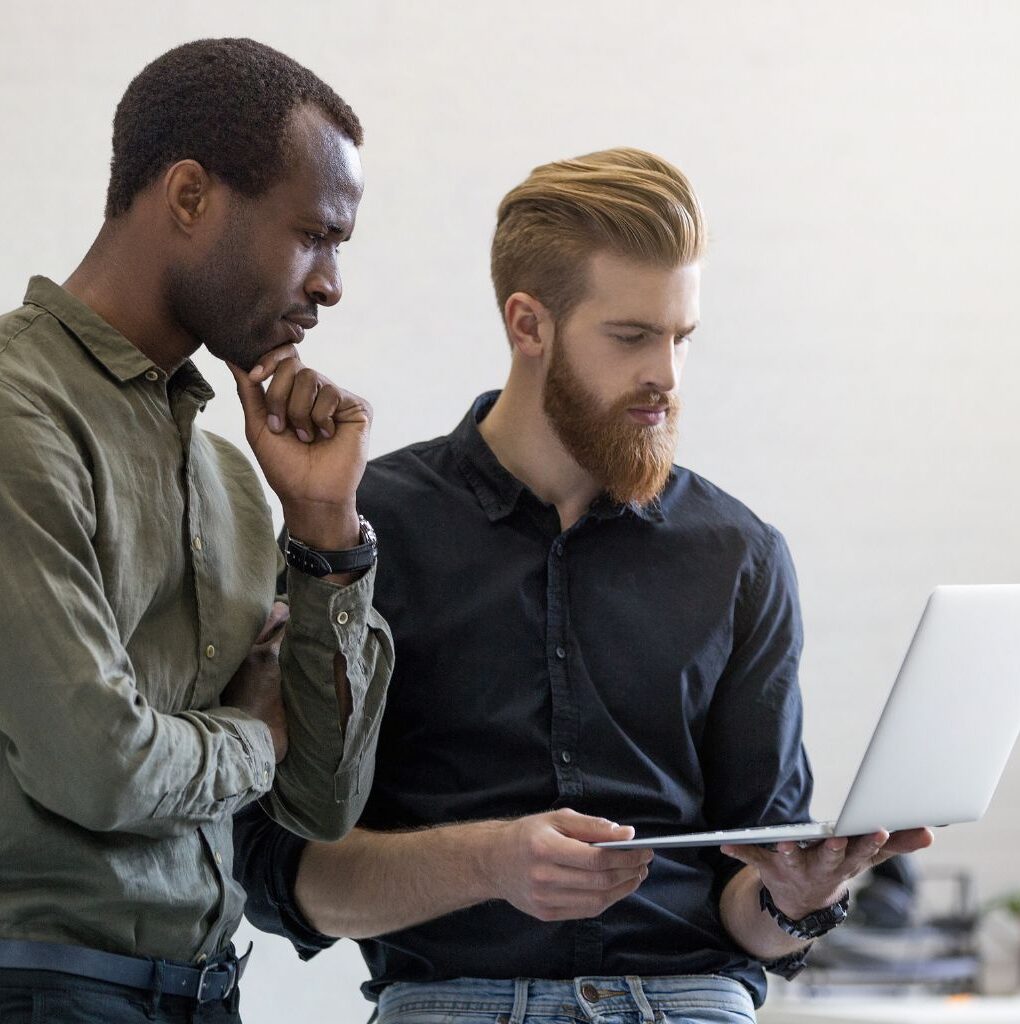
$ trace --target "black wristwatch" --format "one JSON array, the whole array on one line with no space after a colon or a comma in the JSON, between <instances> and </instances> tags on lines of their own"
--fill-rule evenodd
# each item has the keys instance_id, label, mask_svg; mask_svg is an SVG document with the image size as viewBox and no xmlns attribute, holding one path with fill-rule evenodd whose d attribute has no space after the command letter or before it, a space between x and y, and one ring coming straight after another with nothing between
<instances>
[{"instance_id":1,"label":"black wristwatch","mask_svg":"<svg viewBox=\"0 0 1020 1024\"><path fill-rule=\"evenodd\" d=\"M359 538L361 542L358 546L347 550L331 551L312 548L289 535L285 553L287 564L299 571L315 577L321 577L336 573L349 573L370 568L377 561L377 537L369 522L359 514L360 534Z\"/></svg>"},{"instance_id":2,"label":"black wristwatch","mask_svg":"<svg viewBox=\"0 0 1020 1024\"><path fill-rule=\"evenodd\" d=\"M849 890L835 903L830 906L817 910L798 920L790 919L776 906L768 889L763 884L760 889L759 898L761 910L769 913L781 930L799 939L808 940L818 938L844 922L848 916L849 898Z\"/></svg>"}]
</instances>

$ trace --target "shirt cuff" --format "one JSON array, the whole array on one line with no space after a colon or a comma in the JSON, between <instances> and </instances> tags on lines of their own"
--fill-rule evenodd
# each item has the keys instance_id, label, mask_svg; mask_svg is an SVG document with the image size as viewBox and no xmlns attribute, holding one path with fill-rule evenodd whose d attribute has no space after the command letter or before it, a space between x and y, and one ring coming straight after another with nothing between
<instances>
[{"instance_id":1,"label":"shirt cuff","mask_svg":"<svg viewBox=\"0 0 1020 1024\"><path fill-rule=\"evenodd\" d=\"M291 614L287 629L324 645L338 647L346 655L361 649L368 626L373 597L376 569L374 564L362 577L345 586L339 586L293 569L288 572L287 590L290 600Z\"/></svg>"},{"instance_id":2,"label":"shirt cuff","mask_svg":"<svg viewBox=\"0 0 1020 1024\"><path fill-rule=\"evenodd\" d=\"M275 776L275 763L276 755L270 730L264 722L255 719L238 717L231 719L230 723L237 735L244 749L251 767L252 777L251 788L258 797L269 791L272 787Z\"/></svg>"}]
</instances>

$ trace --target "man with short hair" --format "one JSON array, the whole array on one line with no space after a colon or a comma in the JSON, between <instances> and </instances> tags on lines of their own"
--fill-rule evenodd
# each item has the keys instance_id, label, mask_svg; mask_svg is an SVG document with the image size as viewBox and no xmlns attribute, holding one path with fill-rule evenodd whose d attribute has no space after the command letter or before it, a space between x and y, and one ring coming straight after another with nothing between
<instances>
[{"instance_id":1,"label":"man with short hair","mask_svg":"<svg viewBox=\"0 0 1020 1024\"><path fill-rule=\"evenodd\" d=\"M690 184L676 168L649 153L622 148L538 167L499 207L491 271L513 354L505 389L479 397L454 433L376 459L368 468L358 499L388 542L376 597L394 630L398 659L381 736L376 781L358 828L338 844L305 843L250 809L237 817L237 873L249 891L248 915L255 924L288 935L306 958L342 935L358 940L371 973L365 994L379 1000L379 1023L459 1021L745 1021L766 993L763 964L790 976L802 963L806 939L838 924L846 910L845 880L878 859L931 842L926 830L830 840L816 847L645 850L595 849L592 842L676 832L806 820L812 777L801 743L801 701L797 679L801 626L793 565L781 535L716 486L672 462L677 438L679 380L699 318L699 267L706 240L701 211Z\"/></svg>"},{"instance_id":2,"label":"man with short hair","mask_svg":"<svg viewBox=\"0 0 1020 1024\"><path fill-rule=\"evenodd\" d=\"M367 403L299 364L294 346L341 293L336 249L352 232L363 187L359 156L363 130L352 109L316 76L281 53L247 39L218 39L180 45L144 68L117 108L106 218L92 248L64 285L33 277L23 307L0 318L0 432L6 452L0 478L0 554L10 597L0 622L4 670L0 725L0 1017L5 1021L237 1020L237 982L243 967L230 946L245 898L232 873L232 813L256 799L284 826L310 838L337 839L356 821L370 785L379 720L393 657L388 627L373 608L374 538L355 505L372 415ZM235 448L195 424L212 392L188 357L201 345L230 365L243 406L248 440L295 536L333 556L324 579L295 572L288 610L274 600L278 553L269 510L253 468Z\"/></svg>"}]
</instances>

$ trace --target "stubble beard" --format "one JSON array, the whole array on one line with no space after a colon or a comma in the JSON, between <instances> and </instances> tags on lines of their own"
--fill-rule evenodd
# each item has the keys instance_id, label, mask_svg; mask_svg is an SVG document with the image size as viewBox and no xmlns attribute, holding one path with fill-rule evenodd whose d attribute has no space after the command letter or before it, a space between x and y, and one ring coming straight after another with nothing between
<instances>
[{"instance_id":1,"label":"stubble beard","mask_svg":"<svg viewBox=\"0 0 1020 1024\"><path fill-rule=\"evenodd\" d=\"M248 257L250 248L244 222L225 232L201 267L175 266L168 271L164 285L164 294L172 316L198 343L203 345L216 357L235 364L247 371L254 367L263 353L273 346L272 333L277 320L258 310L264 291Z\"/></svg>"},{"instance_id":2,"label":"stubble beard","mask_svg":"<svg viewBox=\"0 0 1020 1024\"><path fill-rule=\"evenodd\" d=\"M568 358L557 328L548 374L544 383L543 408L558 438L570 456L600 484L614 501L633 506L644 506L660 495L669 476L679 435L680 403L675 394L646 390L630 392L605 409L581 381ZM629 418L626 411L631 408L659 406L665 413L665 421L656 425L642 425Z\"/></svg>"}]
</instances>

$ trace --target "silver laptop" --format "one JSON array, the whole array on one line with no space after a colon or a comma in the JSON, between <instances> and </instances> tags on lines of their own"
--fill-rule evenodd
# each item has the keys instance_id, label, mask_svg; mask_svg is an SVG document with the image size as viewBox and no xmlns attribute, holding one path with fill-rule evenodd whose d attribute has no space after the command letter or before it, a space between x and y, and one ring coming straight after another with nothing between
<instances>
[{"instance_id":1,"label":"silver laptop","mask_svg":"<svg viewBox=\"0 0 1020 1024\"><path fill-rule=\"evenodd\" d=\"M837 821L817 822L649 837L593 844L604 848L677 847L775 843L781 841L814 841L833 836L849 836L978 820L987 809L1020 729L1020 585L937 586L929 600Z\"/></svg>"}]
</instances>

